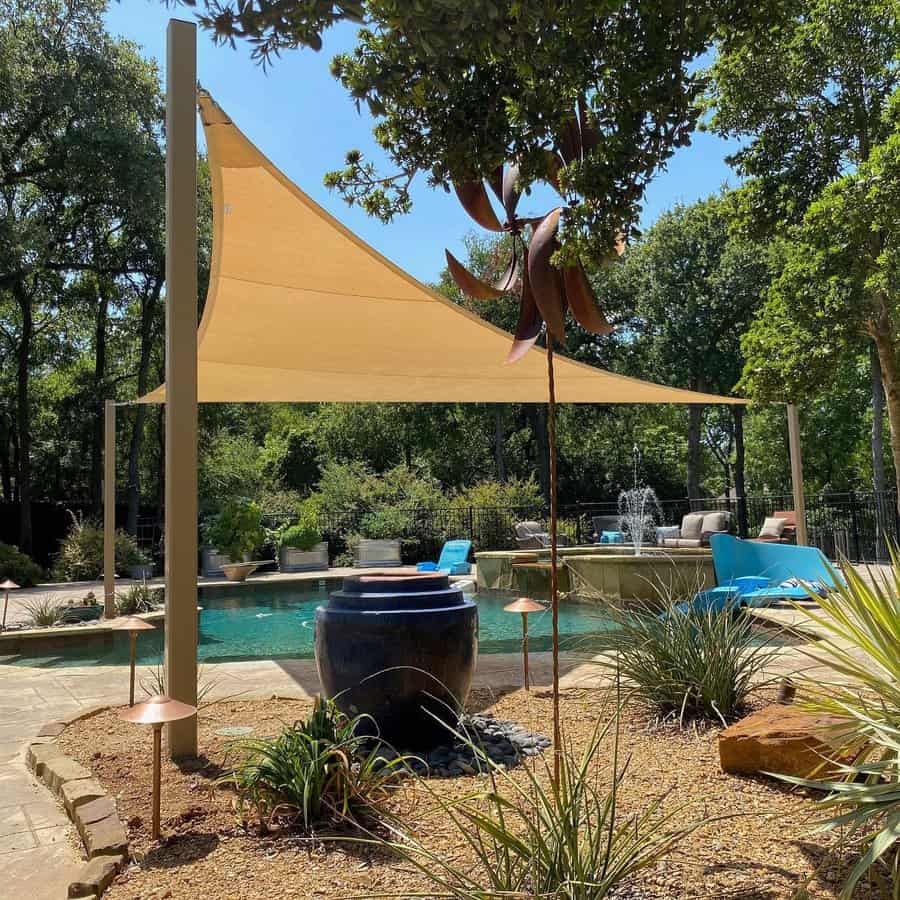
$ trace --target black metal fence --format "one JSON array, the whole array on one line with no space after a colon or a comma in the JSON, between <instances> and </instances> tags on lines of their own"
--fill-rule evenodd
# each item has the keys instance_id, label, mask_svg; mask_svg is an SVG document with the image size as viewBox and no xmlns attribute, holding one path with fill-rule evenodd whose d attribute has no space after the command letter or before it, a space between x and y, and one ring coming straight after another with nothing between
<instances>
[{"instance_id":1,"label":"black metal fence","mask_svg":"<svg viewBox=\"0 0 900 900\"><path fill-rule=\"evenodd\" d=\"M889 545L900 543L900 522L895 491L810 494L806 497L809 541L833 559L843 556L854 562L889 561ZM476 550L515 549L515 523L531 519L547 522L547 510L539 506L511 507L452 506L443 508L413 508L402 510L403 525L401 537L405 562L436 558L444 541L455 538L471 539ZM734 532L744 537L757 535L764 519L778 511L794 509L792 495L767 494L736 498L714 498L661 500L659 504L660 524L677 525L690 510L725 510L731 513ZM67 508L84 511L84 504L42 504L34 504L35 557L44 565L49 565L71 523ZM560 508L561 529L578 543L586 543L593 532L592 517L618 514L617 501L565 505ZM328 541L332 558L346 551L349 536L362 532L363 512L349 512L321 517L320 525L324 538ZM162 531L158 516L143 515L138 519L138 545L160 563ZM15 544L18 526L18 505L0 503L0 540ZM117 525L124 525L125 507L117 510ZM279 523L270 519L269 527Z\"/></svg>"},{"instance_id":2,"label":"black metal fence","mask_svg":"<svg viewBox=\"0 0 900 900\"><path fill-rule=\"evenodd\" d=\"M831 560L842 556L854 562L889 562L889 544L900 544L900 517L898 513L896 490L882 492L856 492L811 494L806 496L806 516L809 544L819 547ZM684 515L694 510L721 510L731 512L734 533L742 537L753 537L758 534L764 520L779 511L789 511L794 509L793 495L768 494L736 498L712 498L665 500L659 502L662 524L678 525ZM585 541L593 531L592 516L618 514L618 502L582 504L564 508L560 514L576 520L578 541Z\"/></svg>"}]
</instances>

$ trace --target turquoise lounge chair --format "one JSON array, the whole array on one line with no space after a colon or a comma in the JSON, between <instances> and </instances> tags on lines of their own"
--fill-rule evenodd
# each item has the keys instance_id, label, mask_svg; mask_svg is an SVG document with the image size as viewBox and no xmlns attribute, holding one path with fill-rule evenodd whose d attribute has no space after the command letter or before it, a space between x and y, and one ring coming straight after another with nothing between
<instances>
[{"instance_id":1,"label":"turquoise lounge chair","mask_svg":"<svg viewBox=\"0 0 900 900\"><path fill-rule=\"evenodd\" d=\"M805 600L810 598L805 584L825 590L836 589L836 574L820 551L814 547L786 545L743 540L728 535L718 534L711 537L713 561L718 587L699 593L692 601L694 605L720 610L736 606L762 606L779 599Z\"/></svg>"},{"instance_id":2,"label":"turquoise lounge chair","mask_svg":"<svg viewBox=\"0 0 900 900\"><path fill-rule=\"evenodd\" d=\"M471 541L459 539L446 542L442 549L438 562L422 562L417 565L417 570L425 572L432 571L445 571L452 575L470 574L471 566L467 560L471 547Z\"/></svg>"}]
</instances>

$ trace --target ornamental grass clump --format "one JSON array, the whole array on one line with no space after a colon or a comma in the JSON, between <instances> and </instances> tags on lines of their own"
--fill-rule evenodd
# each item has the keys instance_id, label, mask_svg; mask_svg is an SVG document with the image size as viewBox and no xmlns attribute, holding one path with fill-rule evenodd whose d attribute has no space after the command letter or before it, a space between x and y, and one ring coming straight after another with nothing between
<instances>
[{"instance_id":1,"label":"ornamental grass clump","mask_svg":"<svg viewBox=\"0 0 900 900\"><path fill-rule=\"evenodd\" d=\"M843 844L855 844L861 855L842 886L840 898L850 900L860 879L867 875L887 897L900 898L900 558L896 547L891 547L891 571L865 579L847 562L841 564L842 579L833 574L837 589L825 597L815 597L820 609L796 608L817 625L824 638L802 651L815 665L827 667L798 681L798 698L806 707L838 719L828 738L835 751L827 767L838 776L805 779L785 778L793 783L828 791L819 806L828 816L819 826L820 831L842 830Z\"/></svg>"},{"instance_id":2,"label":"ornamental grass clump","mask_svg":"<svg viewBox=\"0 0 900 900\"><path fill-rule=\"evenodd\" d=\"M611 606L604 610L614 625L604 636L604 648L611 653L599 660L617 672L642 700L659 711L664 718L675 717L683 723L685 719L704 719L725 724L744 710L751 693L772 681L763 674L775 652L770 641L760 635L744 611L737 609L716 610L668 598L663 605L644 603L623 607Z\"/></svg>"},{"instance_id":3,"label":"ornamental grass clump","mask_svg":"<svg viewBox=\"0 0 900 900\"><path fill-rule=\"evenodd\" d=\"M396 822L392 840L384 842L434 885L427 896L463 900L486 900L500 897L563 900L601 900L612 895L618 886L666 856L682 839L702 823L671 829L670 822L682 809L662 810L665 797L650 801L641 812L625 815L619 808L618 793L628 766L619 762L617 713L606 722L599 720L585 750L578 756L568 744L557 755L559 778L554 778L551 750L541 762L521 767L522 777L514 777L462 734L455 735L473 751L487 777L486 786L461 799L450 799L430 788L428 780L418 780L433 800L432 814L444 824L450 822L461 852L433 848L411 830ZM615 727L612 753L601 745ZM472 862L459 862L467 856Z\"/></svg>"},{"instance_id":4,"label":"ornamental grass clump","mask_svg":"<svg viewBox=\"0 0 900 900\"><path fill-rule=\"evenodd\" d=\"M239 813L244 817L248 812L256 816L264 827L291 826L308 832L319 826L351 828L370 827L386 814L385 807L393 789L408 769L407 758L386 752L384 746L360 733L364 717L347 718L330 701L317 699L313 712L307 720L285 727L280 735L272 739L248 739L235 742L229 752L239 757L231 773L218 780L218 785L232 787L236 793Z\"/></svg>"},{"instance_id":5,"label":"ornamental grass clump","mask_svg":"<svg viewBox=\"0 0 900 900\"><path fill-rule=\"evenodd\" d=\"M29 624L36 627L50 627L55 625L61 620L66 607L52 595L43 595L22 603L26 613L26 619Z\"/></svg>"}]
</instances>

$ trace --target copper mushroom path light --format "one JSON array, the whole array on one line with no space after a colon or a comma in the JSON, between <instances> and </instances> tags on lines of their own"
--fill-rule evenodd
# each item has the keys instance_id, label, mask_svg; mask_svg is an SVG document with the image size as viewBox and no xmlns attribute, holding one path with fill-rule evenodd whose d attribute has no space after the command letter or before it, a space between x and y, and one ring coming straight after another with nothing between
<instances>
[{"instance_id":1,"label":"copper mushroom path light","mask_svg":"<svg viewBox=\"0 0 900 900\"><path fill-rule=\"evenodd\" d=\"M123 630L129 632L130 642L130 679L129 706L134 707L135 670L136 662L136 642L139 631L155 630L152 624L137 616L123 616L110 621L109 628L113 630Z\"/></svg>"},{"instance_id":2,"label":"copper mushroom path light","mask_svg":"<svg viewBox=\"0 0 900 900\"><path fill-rule=\"evenodd\" d=\"M9 590L18 590L20 586L10 579L8 577L0 586L0 590L4 591L5 595L2 619L2 623L0 623L0 632L4 631L6 626L7 611L9 598Z\"/></svg>"},{"instance_id":3,"label":"copper mushroom path light","mask_svg":"<svg viewBox=\"0 0 900 900\"><path fill-rule=\"evenodd\" d=\"M196 707L174 700L164 695L156 695L146 701L121 712L119 717L125 721L141 724L149 724L153 726L153 778L151 838L156 841L160 836L161 770L161 731L164 724L188 718L198 713Z\"/></svg>"},{"instance_id":4,"label":"copper mushroom path light","mask_svg":"<svg viewBox=\"0 0 900 900\"><path fill-rule=\"evenodd\" d=\"M471 273L446 250L449 271L460 290L476 300L493 300L506 294L519 293L520 308L514 341L506 360L509 364L521 359L536 342L545 323L548 373L548 441L550 465L550 539L553 687L554 780L558 783L561 747L559 702L558 587L557 550L557 483L555 421L554 340L564 341L567 308L583 328L597 334L609 334L613 329L600 309L581 263L559 269L550 262L559 245L557 237L564 208L559 206L541 217L525 219L516 217L516 209L520 193L517 165L506 167L500 164L487 183L503 207L507 219L502 223L495 213L483 180L455 184L456 195L467 213L481 226L491 231L510 234L513 246L512 255L505 273L496 285L487 284ZM582 160L598 146L601 140L600 132L593 124L584 98L579 98L576 114L565 124L553 151L547 151L546 180L564 197L557 175L563 167ZM624 252L624 242L620 239L608 261ZM531 240L526 244L523 229L529 225L532 229ZM520 275L518 259L521 254Z\"/></svg>"},{"instance_id":5,"label":"copper mushroom path light","mask_svg":"<svg viewBox=\"0 0 900 900\"><path fill-rule=\"evenodd\" d=\"M522 597L503 607L505 611L513 613L520 613L522 617L523 674L524 686L526 691L530 690L528 648L528 632L527 617L529 613L546 611L546 606L530 598Z\"/></svg>"}]
</instances>

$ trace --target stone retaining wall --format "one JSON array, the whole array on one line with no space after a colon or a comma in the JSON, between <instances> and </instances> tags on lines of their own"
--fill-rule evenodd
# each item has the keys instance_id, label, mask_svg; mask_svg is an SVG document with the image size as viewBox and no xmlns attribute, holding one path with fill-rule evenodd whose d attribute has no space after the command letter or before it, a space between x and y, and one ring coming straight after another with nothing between
<instances>
[{"instance_id":1,"label":"stone retaining wall","mask_svg":"<svg viewBox=\"0 0 900 900\"><path fill-rule=\"evenodd\" d=\"M129 859L127 835L124 826L119 818L115 799L106 792L90 771L62 752L56 740L67 724L58 722L45 725L28 748L26 760L29 768L52 792L61 802L80 835L88 860L68 889L68 898L84 898L99 897Z\"/></svg>"}]
</instances>

